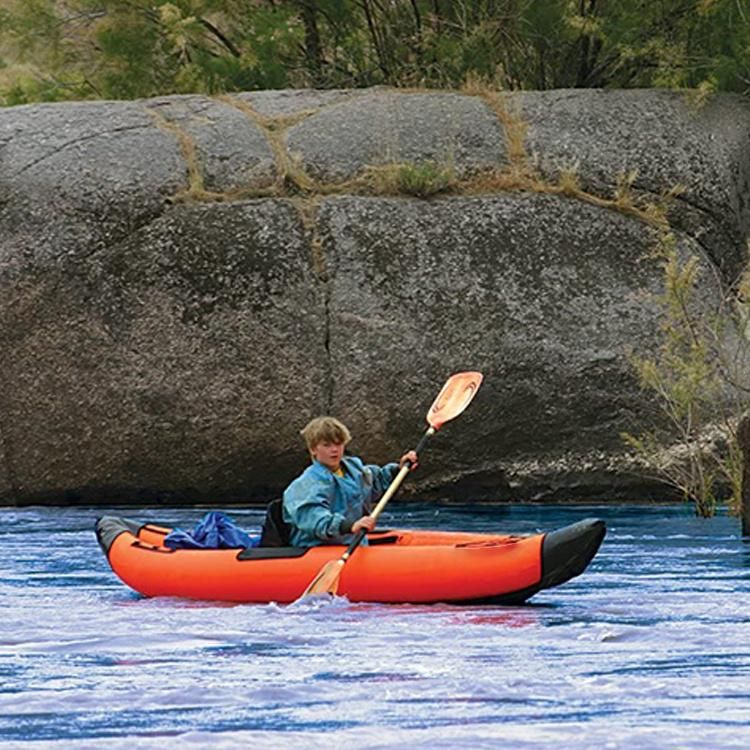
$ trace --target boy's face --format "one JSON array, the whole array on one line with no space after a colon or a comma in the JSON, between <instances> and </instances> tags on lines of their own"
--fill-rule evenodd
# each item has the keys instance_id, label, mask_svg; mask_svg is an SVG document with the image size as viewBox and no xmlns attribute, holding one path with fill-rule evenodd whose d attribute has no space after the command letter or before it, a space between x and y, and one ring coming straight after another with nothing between
<instances>
[{"instance_id":1,"label":"boy's face","mask_svg":"<svg viewBox=\"0 0 750 750\"><path fill-rule=\"evenodd\" d=\"M335 472L339 468L341 460L344 454L345 443L321 442L314 446L311 450L312 457L320 463Z\"/></svg>"}]
</instances>

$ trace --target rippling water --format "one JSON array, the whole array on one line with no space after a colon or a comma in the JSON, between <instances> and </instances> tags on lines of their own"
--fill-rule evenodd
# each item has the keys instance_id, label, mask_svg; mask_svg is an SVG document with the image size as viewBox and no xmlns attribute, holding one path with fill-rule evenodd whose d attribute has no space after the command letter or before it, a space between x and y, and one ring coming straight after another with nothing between
<instances>
[{"instance_id":1,"label":"rippling water","mask_svg":"<svg viewBox=\"0 0 750 750\"><path fill-rule=\"evenodd\" d=\"M606 519L610 531L596 559L580 578L537 595L524 607L393 606L349 603L344 599L287 606L227 605L139 597L114 578L92 534L95 509L5 509L0 537L0 748L162 748L167 742L190 748L389 748L535 748L563 744L577 748L741 748L750 746L750 549L740 540L738 520L724 517L706 521L694 518L686 507L472 506L402 505L384 514L385 525L524 533L555 528L591 515ZM203 513L197 509L127 510L118 514L190 528ZM229 511L247 530L260 525L259 511Z\"/></svg>"}]
</instances>

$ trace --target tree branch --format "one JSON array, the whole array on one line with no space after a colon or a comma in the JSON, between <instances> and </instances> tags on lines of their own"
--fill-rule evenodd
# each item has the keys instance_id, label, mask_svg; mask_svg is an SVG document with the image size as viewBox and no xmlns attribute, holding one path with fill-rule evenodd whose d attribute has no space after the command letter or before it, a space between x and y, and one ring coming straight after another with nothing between
<instances>
[{"instance_id":1,"label":"tree branch","mask_svg":"<svg viewBox=\"0 0 750 750\"><path fill-rule=\"evenodd\" d=\"M223 45L234 57L238 58L241 56L241 52L232 41L213 24L206 19L202 17L198 19L200 24L210 32L215 37L220 41Z\"/></svg>"}]
</instances>

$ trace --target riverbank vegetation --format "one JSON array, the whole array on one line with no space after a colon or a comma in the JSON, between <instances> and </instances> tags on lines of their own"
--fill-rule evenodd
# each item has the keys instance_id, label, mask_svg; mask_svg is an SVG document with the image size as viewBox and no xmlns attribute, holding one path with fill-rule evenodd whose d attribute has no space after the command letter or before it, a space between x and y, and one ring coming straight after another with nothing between
<instances>
[{"instance_id":1,"label":"riverbank vegetation","mask_svg":"<svg viewBox=\"0 0 750 750\"><path fill-rule=\"evenodd\" d=\"M661 87L694 89L699 97L718 91L747 92L750 88L750 10L744 0L471 0L145 0L0 0L0 102L7 105L39 101L112 98L126 99L176 93L220 93L245 90L298 87L332 88L383 85L399 87L460 88L468 77L479 77L504 90L598 87Z\"/></svg>"},{"instance_id":2,"label":"riverbank vegetation","mask_svg":"<svg viewBox=\"0 0 750 750\"><path fill-rule=\"evenodd\" d=\"M750 382L746 381L750 362L748 327L750 323L750 272L745 274L723 300L713 300L710 310L696 298L701 275L712 272L697 256L680 254L673 234L665 229L655 250L663 269L663 292L654 300L661 311L661 336L655 352L649 356L631 358L644 389L654 397L661 414L660 427L638 435L627 434L622 436L657 476L666 481L694 506L697 516L713 517L719 503L728 499L731 513L740 514L743 465L738 429L741 416L750 409Z\"/></svg>"}]
</instances>

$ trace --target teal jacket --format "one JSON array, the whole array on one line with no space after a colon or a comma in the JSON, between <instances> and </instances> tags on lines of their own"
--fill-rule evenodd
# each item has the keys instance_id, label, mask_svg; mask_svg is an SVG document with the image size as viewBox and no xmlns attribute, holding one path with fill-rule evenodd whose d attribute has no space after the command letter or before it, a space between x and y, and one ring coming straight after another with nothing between
<instances>
[{"instance_id":1,"label":"teal jacket","mask_svg":"<svg viewBox=\"0 0 750 750\"><path fill-rule=\"evenodd\" d=\"M369 513L383 494L398 471L398 464L390 463L384 466L366 465L357 457L346 456L342 459L343 477L339 477L316 460L296 479L288 486L283 495L283 518L292 528L290 541L293 546L308 547L324 544L348 544L351 539L351 528L354 522Z\"/></svg>"}]
</instances>

